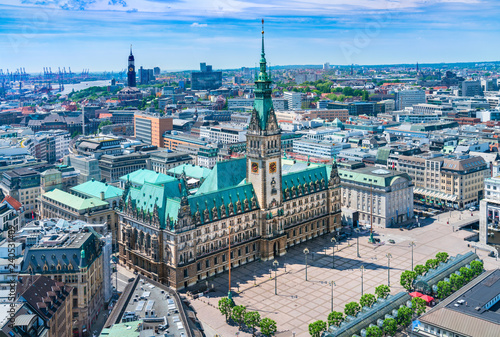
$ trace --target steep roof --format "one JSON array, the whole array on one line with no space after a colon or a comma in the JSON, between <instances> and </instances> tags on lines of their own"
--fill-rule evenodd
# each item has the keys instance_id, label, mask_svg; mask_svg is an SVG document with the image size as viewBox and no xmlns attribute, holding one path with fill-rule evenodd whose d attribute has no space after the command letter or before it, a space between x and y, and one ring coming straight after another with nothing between
<instances>
[{"instance_id":1,"label":"steep roof","mask_svg":"<svg viewBox=\"0 0 500 337\"><path fill-rule=\"evenodd\" d=\"M123 190L114 186L92 179L92 180L86 182L79 185L73 187L71 190L86 195L90 197L101 198L101 192L104 192L104 199L108 199L112 198L121 197L123 193Z\"/></svg>"},{"instance_id":2,"label":"steep roof","mask_svg":"<svg viewBox=\"0 0 500 337\"><path fill-rule=\"evenodd\" d=\"M2 204L4 202L6 202L16 210L19 211L22 206L22 204L14 198L12 196L8 195L2 200Z\"/></svg>"},{"instance_id":3,"label":"steep roof","mask_svg":"<svg viewBox=\"0 0 500 337\"><path fill-rule=\"evenodd\" d=\"M246 177L246 158L240 158L238 159L230 160L217 163L208 175L205 180L199 188L196 194L197 195L230 187L231 186L236 186L242 182Z\"/></svg>"},{"instance_id":4,"label":"steep roof","mask_svg":"<svg viewBox=\"0 0 500 337\"><path fill-rule=\"evenodd\" d=\"M42 195L52 200L68 206L77 210L84 210L95 207L109 205L108 203L97 198L91 198L85 199L71 194L58 189L55 189Z\"/></svg>"},{"instance_id":5,"label":"steep roof","mask_svg":"<svg viewBox=\"0 0 500 337\"><path fill-rule=\"evenodd\" d=\"M211 171L210 169L204 167L198 166L191 164L184 164L177 166L168 170L168 173L177 175L181 175L184 171L187 177L190 177L198 179L203 179L210 175Z\"/></svg>"},{"instance_id":6,"label":"steep roof","mask_svg":"<svg viewBox=\"0 0 500 337\"><path fill-rule=\"evenodd\" d=\"M140 169L118 178L122 181L130 181L132 184L141 185L148 183L159 185L167 183L176 180L176 179L170 176L161 173L146 169Z\"/></svg>"}]
</instances>

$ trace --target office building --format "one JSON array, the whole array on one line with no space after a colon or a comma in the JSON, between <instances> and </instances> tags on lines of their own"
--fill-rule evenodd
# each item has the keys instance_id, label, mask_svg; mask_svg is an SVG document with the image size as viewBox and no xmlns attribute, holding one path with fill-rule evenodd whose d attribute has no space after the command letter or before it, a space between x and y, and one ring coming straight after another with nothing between
<instances>
[{"instance_id":1,"label":"office building","mask_svg":"<svg viewBox=\"0 0 500 337\"><path fill-rule=\"evenodd\" d=\"M468 97L483 96L483 92L480 80L466 80L461 83L461 96L466 97Z\"/></svg>"},{"instance_id":2,"label":"office building","mask_svg":"<svg viewBox=\"0 0 500 337\"><path fill-rule=\"evenodd\" d=\"M214 167L217 162L219 150L217 147L201 147L198 152L197 155L197 165L203 167L211 169Z\"/></svg>"},{"instance_id":3,"label":"office building","mask_svg":"<svg viewBox=\"0 0 500 337\"><path fill-rule=\"evenodd\" d=\"M419 103L421 104L417 104L413 105L413 113L416 114L429 115L446 116L449 114L454 112L453 106L449 105L441 105L433 104Z\"/></svg>"},{"instance_id":4,"label":"office building","mask_svg":"<svg viewBox=\"0 0 500 337\"><path fill-rule=\"evenodd\" d=\"M0 204L0 241L9 237L9 232L16 232L20 229L21 225L20 218L20 212L10 204L7 200L3 200ZM13 198L9 196L5 198Z\"/></svg>"},{"instance_id":5,"label":"office building","mask_svg":"<svg viewBox=\"0 0 500 337\"><path fill-rule=\"evenodd\" d=\"M183 170L179 179L161 186L145 185L139 188L127 187L120 213L120 262L152 279L176 289L184 289L228 269L231 255L233 268L259 259L268 260L286 254L286 248L324 234L340 231L340 182L335 165L307 165L301 163L282 165L281 152L281 132L278 126L271 99L271 81L267 73L265 55L262 49L259 74L256 83L254 108L247 134L247 158L218 162L205 179L194 195L188 194L187 168ZM227 250L231 239L231 251ZM172 170L181 170L180 166Z\"/></svg>"},{"instance_id":6,"label":"office building","mask_svg":"<svg viewBox=\"0 0 500 337\"><path fill-rule=\"evenodd\" d=\"M455 154L445 156L441 154L430 153L426 154L409 156L401 155L389 155L387 162L387 168L407 173L412 179L415 186L415 195L416 201L420 203L429 204L442 208L446 207L451 208L461 209L476 205L484 197L484 179L490 176L490 170L487 164L482 157L467 155Z\"/></svg>"},{"instance_id":7,"label":"office building","mask_svg":"<svg viewBox=\"0 0 500 337\"><path fill-rule=\"evenodd\" d=\"M413 216L413 184L410 176L405 173L372 167L365 167L364 164L358 163L338 169L341 181L342 189L342 198L343 216L345 223L351 226L356 226L356 220L361 225L368 225L373 224L374 227L390 227L399 226L410 223L414 221Z\"/></svg>"},{"instance_id":8,"label":"office building","mask_svg":"<svg viewBox=\"0 0 500 337\"><path fill-rule=\"evenodd\" d=\"M317 158L325 158L332 159L339 154L341 150L346 149L351 147L351 144L341 143L336 144L331 141L327 140L321 140L301 138L302 139L295 139L293 142L293 152L300 155L309 156Z\"/></svg>"},{"instance_id":9,"label":"office building","mask_svg":"<svg viewBox=\"0 0 500 337\"><path fill-rule=\"evenodd\" d=\"M93 179L96 180L101 180L101 172L99 166L99 160L92 157L88 157L80 155L70 155L65 157L63 161L66 166L71 166L80 173L77 177L77 183L80 184Z\"/></svg>"},{"instance_id":10,"label":"office building","mask_svg":"<svg viewBox=\"0 0 500 337\"><path fill-rule=\"evenodd\" d=\"M194 159L189 154L181 152L164 150L154 151L148 152L149 156L146 167L148 170L152 170L161 173L166 174L168 170L174 167L184 164L189 163L193 163Z\"/></svg>"},{"instance_id":11,"label":"office building","mask_svg":"<svg viewBox=\"0 0 500 337\"><path fill-rule=\"evenodd\" d=\"M198 72L193 71L191 74L191 90L214 90L220 88L222 85L222 71L213 71L211 65L206 65L206 63L200 63L200 71Z\"/></svg>"},{"instance_id":12,"label":"office building","mask_svg":"<svg viewBox=\"0 0 500 337\"><path fill-rule=\"evenodd\" d=\"M155 81L154 70L152 69L145 69L141 66L139 69L138 76L139 74L139 83L142 85L146 85L150 83Z\"/></svg>"},{"instance_id":13,"label":"office building","mask_svg":"<svg viewBox=\"0 0 500 337\"><path fill-rule=\"evenodd\" d=\"M164 147L163 135L164 133L173 129L173 119L170 117L165 117L158 114L146 114L141 112L134 115L134 122L135 138L149 144L162 148Z\"/></svg>"},{"instance_id":14,"label":"office building","mask_svg":"<svg viewBox=\"0 0 500 337\"><path fill-rule=\"evenodd\" d=\"M286 109L291 110L298 110L302 109L302 106L303 94L299 92L284 92L284 98L287 102L287 104Z\"/></svg>"},{"instance_id":15,"label":"office building","mask_svg":"<svg viewBox=\"0 0 500 337\"><path fill-rule=\"evenodd\" d=\"M149 158L149 154L145 153L129 153L131 154L113 155L102 155L99 160L99 167L101 171L101 179L109 183L113 183L117 182L120 177L134 171L147 167L147 159Z\"/></svg>"},{"instance_id":16,"label":"office building","mask_svg":"<svg viewBox=\"0 0 500 337\"><path fill-rule=\"evenodd\" d=\"M41 192L40 181L40 173L30 168L22 168L9 171L3 173L2 179L0 182L0 187L5 195L9 195L10 196L22 204L22 211L21 218L22 224L28 219L36 218L35 217L38 213L38 205L37 200L39 197Z\"/></svg>"},{"instance_id":17,"label":"office building","mask_svg":"<svg viewBox=\"0 0 500 337\"><path fill-rule=\"evenodd\" d=\"M426 98L424 90L416 89L412 89L410 90L404 90L397 92L395 97L396 105L396 110L403 110L407 107L411 107L414 105L422 103L426 103Z\"/></svg>"},{"instance_id":18,"label":"office building","mask_svg":"<svg viewBox=\"0 0 500 337\"><path fill-rule=\"evenodd\" d=\"M235 143L242 142L246 140L246 136L247 130L228 126L200 126L200 139L205 141L218 143L223 144Z\"/></svg>"},{"instance_id":19,"label":"office building","mask_svg":"<svg viewBox=\"0 0 500 337\"><path fill-rule=\"evenodd\" d=\"M493 177L484 179L485 193L484 199L480 201L480 215L479 240L482 244L494 247L500 252L500 231L499 227L500 217L500 177Z\"/></svg>"},{"instance_id":20,"label":"office building","mask_svg":"<svg viewBox=\"0 0 500 337\"><path fill-rule=\"evenodd\" d=\"M206 146L208 142L206 141L201 141L200 139L196 138L173 131L174 132L168 132L163 135L164 145L165 149L174 151L178 151L187 153L190 155L196 155L200 147Z\"/></svg>"}]
</instances>

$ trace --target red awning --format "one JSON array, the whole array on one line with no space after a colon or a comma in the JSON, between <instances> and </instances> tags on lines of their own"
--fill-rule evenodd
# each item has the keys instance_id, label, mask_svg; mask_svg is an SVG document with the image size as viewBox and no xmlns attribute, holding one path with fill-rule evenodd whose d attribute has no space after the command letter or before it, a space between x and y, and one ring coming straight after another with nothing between
<instances>
[{"instance_id":1,"label":"red awning","mask_svg":"<svg viewBox=\"0 0 500 337\"><path fill-rule=\"evenodd\" d=\"M413 292L408 294L412 297L419 297L423 296L423 294L419 292Z\"/></svg>"},{"instance_id":2,"label":"red awning","mask_svg":"<svg viewBox=\"0 0 500 337\"><path fill-rule=\"evenodd\" d=\"M434 300L434 298L430 296L426 295L421 295L423 296L419 296L428 303L429 303Z\"/></svg>"}]
</instances>

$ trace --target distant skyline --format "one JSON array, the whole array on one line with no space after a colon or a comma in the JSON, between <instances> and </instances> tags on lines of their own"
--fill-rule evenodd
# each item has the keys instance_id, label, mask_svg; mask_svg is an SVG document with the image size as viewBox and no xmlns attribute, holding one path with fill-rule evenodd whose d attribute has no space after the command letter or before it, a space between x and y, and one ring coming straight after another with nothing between
<instances>
[{"instance_id":1,"label":"distant skyline","mask_svg":"<svg viewBox=\"0 0 500 337\"><path fill-rule=\"evenodd\" d=\"M499 61L500 47L497 43L500 31L500 2L492 0L357 0L354 5L352 0L277 1L273 0L217 0L213 1L171 0L0 0L0 68L12 70L23 67L29 72L42 72L43 67L64 67L78 73L87 68L91 71L120 71L126 68L130 45L132 43L137 67L151 68L158 66L163 70L173 71L199 69L200 61L213 65L214 70L256 66L259 59L260 47L260 19L265 18L266 56L270 65L333 64L379 64Z\"/></svg>"}]
</instances>

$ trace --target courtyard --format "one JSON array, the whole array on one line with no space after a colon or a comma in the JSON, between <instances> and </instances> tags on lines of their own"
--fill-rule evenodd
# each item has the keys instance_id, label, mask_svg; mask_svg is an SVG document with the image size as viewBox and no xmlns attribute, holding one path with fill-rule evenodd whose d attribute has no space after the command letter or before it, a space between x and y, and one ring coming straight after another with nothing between
<instances>
[{"instance_id":1,"label":"courtyard","mask_svg":"<svg viewBox=\"0 0 500 337\"><path fill-rule=\"evenodd\" d=\"M463 239L472 233L464 230L457 230L452 226L466 216L471 216L470 212L461 213L457 212L446 213L420 221L421 226L410 230L396 228L374 229L374 237L380 239L380 244L374 245L368 243L369 231L359 234L359 257L356 237L336 243L334 255L330 234L289 248L287 254L278 258L277 277L276 281L273 261L255 262L232 270L232 285L233 299L237 305L245 305L248 311L258 311L262 317L268 317L276 321L278 330L277 336L291 336L302 337L309 336L308 324L319 319L326 321L332 305L332 292L331 281L335 282L333 289L333 310L342 311L346 303L359 300L361 293L373 293L376 286L390 283L392 294L405 290L399 285L400 274L405 270L412 270L412 251L410 243L414 241L413 254L413 265L424 264L429 258L433 258L437 252L444 251L452 256L474 250L468 246L469 242ZM227 324L217 308L218 300L228 294L228 276L226 272L213 279L208 280L209 286L214 285L215 292L210 292L208 296L190 300L205 330L206 336L252 336L244 331L238 332L238 328ZM494 258L488 257L485 251L477 250L477 254L484 260L485 269L499 268L499 263ZM309 250L307 257L307 282L306 279L305 248Z\"/></svg>"}]
</instances>

